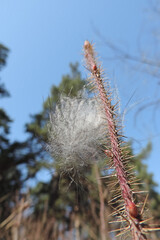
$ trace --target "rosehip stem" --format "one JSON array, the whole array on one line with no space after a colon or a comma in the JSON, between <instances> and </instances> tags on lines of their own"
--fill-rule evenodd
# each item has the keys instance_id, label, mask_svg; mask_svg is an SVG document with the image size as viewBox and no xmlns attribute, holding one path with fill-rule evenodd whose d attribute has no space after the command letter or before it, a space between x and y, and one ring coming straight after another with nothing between
<instances>
[{"instance_id":1,"label":"rosehip stem","mask_svg":"<svg viewBox=\"0 0 160 240\"><path fill-rule=\"evenodd\" d=\"M94 80L95 88L98 89L100 100L101 98L102 106L103 110L104 110L107 123L109 138L111 149L111 153L113 162L116 172L117 177L120 187L122 198L124 201L124 205L127 217L130 223L133 239L138 240L143 240L148 238L142 233L142 228L139 221L138 216L138 211L133 199L133 193L128 182L124 161L121 148L121 135L117 133L119 132L115 117L116 115L114 111L114 106L112 106L110 96L110 92L105 89L104 84L104 80L101 76L101 70L100 66L98 66L96 62L95 53L91 44L87 41L85 41L84 46L85 57L86 61L87 67L91 73L91 75Z\"/></svg>"}]
</instances>

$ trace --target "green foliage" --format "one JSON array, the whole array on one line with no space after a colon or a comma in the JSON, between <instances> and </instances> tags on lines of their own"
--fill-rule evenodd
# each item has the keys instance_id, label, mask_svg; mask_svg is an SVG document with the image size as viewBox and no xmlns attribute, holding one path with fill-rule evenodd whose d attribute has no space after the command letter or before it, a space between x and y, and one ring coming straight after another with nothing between
<instances>
[{"instance_id":1,"label":"green foliage","mask_svg":"<svg viewBox=\"0 0 160 240\"><path fill-rule=\"evenodd\" d=\"M8 56L9 49L2 44L0 44L0 69L1 71L2 67L6 65L6 61Z\"/></svg>"},{"instance_id":2,"label":"green foliage","mask_svg":"<svg viewBox=\"0 0 160 240\"><path fill-rule=\"evenodd\" d=\"M9 49L3 45L1 43L0 46L0 72L2 69L6 64L7 59L9 51ZM3 83L0 83L0 98L4 97L9 96L9 94L5 87Z\"/></svg>"},{"instance_id":3,"label":"green foliage","mask_svg":"<svg viewBox=\"0 0 160 240\"><path fill-rule=\"evenodd\" d=\"M78 70L78 63L74 64L70 64L71 71L71 75L68 75L68 74L62 77L62 80L59 86L58 87L54 86L51 89L51 98L47 98L49 99L45 102L44 106L44 108L46 104L48 104L48 100L49 102L56 103L58 103L60 95L69 96L69 97L73 97L77 96L78 91L82 90L85 84L85 79L84 81L81 77L81 73Z\"/></svg>"},{"instance_id":4,"label":"green foliage","mask_svg":"<svg viewBox=\"0 0 160 240\"><path fill-rule=\"evenodd\" d=\"M0 107L0 185L1 189L0 194L0 203L1 201L0 210L0 222L4 220L12 211L12 206L14 208L17 197L20 191L23 184L23 180L22 173L19 166L23 164L26 164L33 155L28 154L26 147L26 143L14 142L10 142L9 136L10 130L10 124L12 121L4 109ZM7 57L8 55L9 49L4 46L5 45L0 44L0 71L6 64ZM0 84L0 98L10 96L5 88L4 84Z\"/></svg>"},{"instance_id":5,"label":"green foliage","mask_svg":"<svg viewBox=\"0 0 160 240\"><path fill-rule=\"evenodd\" d=\"M20 182L20 177L21 173L20 172L16 167L16 163L17 159L16 157L18 149L18 143L16 144L11 144L8 137L10 126L11 120L7 114L4 109L0 108L0 167L0 187L1 185L0 199L4 197L5 195L4 201L2 201L0 209L1 213L0 220L2 220L6 218L9 214L11 210L9 206L10 203L13 199L14 194L16 190L20 188L21 183ZM0 70L6 65L6 61L8 54L9 50L4 45L0 44ZM0 98L5 97L9 95L6 89L5 88L4 84L0 84Z\"/></svg>"}]
</instances>

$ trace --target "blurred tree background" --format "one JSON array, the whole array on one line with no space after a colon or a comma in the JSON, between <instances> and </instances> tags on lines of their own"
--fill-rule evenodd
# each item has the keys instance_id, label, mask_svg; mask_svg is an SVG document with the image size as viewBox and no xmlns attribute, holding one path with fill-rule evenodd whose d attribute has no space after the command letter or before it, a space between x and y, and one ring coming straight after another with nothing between
<instances>
[{"instance_id":1,"label":"blurred tree background","mask_svg":"<svg viewBox=\"0 0 160 240\"><path fill-rule=\"evenodd\" d=\"M78 63L70 63L70 73L63 76L59 85L53 85L50 91L50 95L44 102L41 111L31 116L30 121L26 123L25 127L26 141L11 141L10 136L10 130L13 121L9 116L5 109L0 107L0 213L0 240L83 240L106 240L115 239L116 232L111 232L112 230L123 227L123 223L118 222L113 224L114 217L112 213L114 210L110 203L113 195L111 188L112 184L108 177L107 163L108 159L105 159L105 164L99 163L87 167L83 177L76 181L67 173L62 174L57 163L59 159L53 159L46 150L46 144L48 140L47 131L47 127L50 111L54 112L61 96L66 96L72 98L79 96L79 92L83 91L85 86L88 99L90 96L89 89L86 85L86 79L83 78ZM110 51L111 55L108 57L104 54L101 59L108 63L112 60L117 62L123 68L127 67L130 73L134 71L136 78L140 72L138 79L142 79L146 78L150 82L149 86L152 91L151 97L147 100L136 106L136 118L150 106L153 110L153 120L157 119L154 114L159 108L160 99L158 94L156 94L159 88L160 66L159 22L160 8L158 1L153 1L151 8L154 25L152 39L149 40L150 46L142 42L139 50L139 54L134 54L126 50L126 46L109 41L99 31L95 31L100 43L106 46ZM130 168L134 167L134 172L142 185L136 186L137 191L145 191L149 193L148 202L145 207L147 217L153 217L152 223L160 226L160 195L156 188L157 184L154 180L154 175L148 172L147 165L147 160L152 152L153 144L152 138L141 151L135 155L130 162ZM4 45L0 43L0 73L7 64L7 60L10 50ZM0 99L10 97L10 93L8 92L2 79L0 77ZM134 156L134 150L132 141L126 142L126 150L130 156ZM43 176L44 170L48 173L48 181L37 181L37 175ZM159 232L150 234L149 239L157 240L160 239ZM125 239L130 239L126 234ZM29 186L25 183L30 182ZM133 84L129 82L127 84Z\"/></svg>"},{"instance_id":2,"label":"blurred tree background","mask_svg":"<svg viewBox=\"0 0 160 240\"><path fill-rule=\"evenodd\" d=\"M74 239L78 240L83 239L114 239L114 235L108 233L117 226L121 227L120 223L113 227L110 223L113 219L112 213L113 209L108 203L112 197L112 193L107 176L107 172L103 165L97 164L88 167L85 172L85 177L81 178L81 183L72 181L69 175L60 173L59 169L56 163L45 150L45 144L47 141L47 129L46 125L48 121L50 110L54 111L57 103L62 95L67 96L71 98L76 97L79 92L83 90L86 83L78 69L78 63L70 65L71 73L63 76L59 86L52 86L50 95L44 102L41 112L32 116L30 123L26 124L26 131L29 137L25 142L10 142L9 137L9 132L11 120L4 109L0 109L0 127L1 131L0 142L0 184L1 188L0 199L0 240L20 240L26 239L30 240L53 239ZM149 143L133 160L130 165L135 167L137 177L145 183L139 187L139 190L145 190L149 191L149 200L150 210L156 224L160 224L160 195L155 189L156 184L153 180L153 175L148 173L146 164L144 163L152 150L152 145ZM31 185L30 189L24 188L26 180L35 178L38 173L42 173L42 169L47 169L50 174L50 180L47 182L37 182L36 186ZM9 49L0 44L0 71L6 64ZM4 84L0 84L0 97L7 97L10 95L5 88ZM133 155L132 142L127 142L127 150L131 156ZM153 234L151 239L159 239L157 235Z\"/></svg>"}]
</instances>

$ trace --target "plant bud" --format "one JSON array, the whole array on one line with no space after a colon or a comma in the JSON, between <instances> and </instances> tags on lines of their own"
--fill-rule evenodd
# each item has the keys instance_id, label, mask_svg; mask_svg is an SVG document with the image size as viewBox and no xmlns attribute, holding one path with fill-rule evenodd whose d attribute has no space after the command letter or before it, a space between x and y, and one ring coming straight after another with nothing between
<instances>
[{"instance_id":1,"label":"plant bud","mask_svg":"<svg viewBox=\"0 0 160 240\"><path fill-rule=\"evenodd\" d=\"M97 71L97 67L95 63L92 68L93 71Z\"/></svg>"},{"instance_id":2,"label":"plant bud","mask_svg":"<svg viewBox=\"0 0 160 240\"><path fill-rule=\"evenodd\" d=\"M84 45L85 50L86 49L90 47L91 44L90 43L88 40L85 40Z\"/></svg>"},{"instance_id":3,"label":"plant bud","mask_svg":"<svg viewBox=\"0 0 160 240\"><path fill-rule=\"evenodd\" d=\"M137 218L138 214L138 210L135 204L136 203L130 202L128 206L129 213L131 217L136 218Z\"/></svg>"}]
</instances>

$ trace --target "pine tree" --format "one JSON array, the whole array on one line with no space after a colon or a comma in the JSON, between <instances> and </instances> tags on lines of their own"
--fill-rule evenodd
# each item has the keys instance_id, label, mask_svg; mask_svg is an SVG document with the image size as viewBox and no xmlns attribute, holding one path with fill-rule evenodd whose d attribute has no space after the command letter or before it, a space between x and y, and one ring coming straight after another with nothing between
<instances>
[{"instance_id":1,"label":"pine tree","mask_svg":"<svg viewBox=\"0 0 160 240\"><path fill-rule=\"evenodd\" d=\"M23 180L24 180L22 176L21 165L26 163L30 158L30 157L25 150L26 148L26 143L16 141L12 143L9 138L10 129L10 125L12 121L4 109L0 107L0 189L1 187L0 196L0 236L4 237L8 234L5 230L8 225L9 233L14 223L14 216L10 217L21 197L20 191L23 185ZM0 71L6 65L7 57L8 57L9 49L0 43ZM5 87L5 86L2 82L0 85L0 98L7 97L9 96L9 94Z\"/></svg>"}]
</instances>

